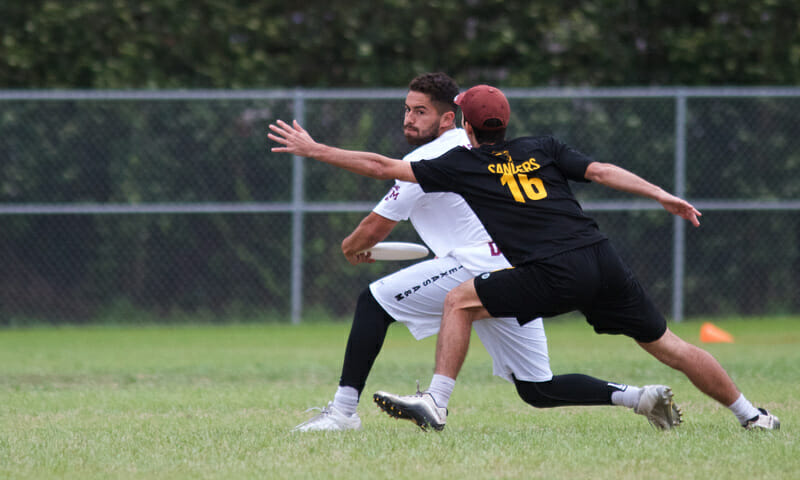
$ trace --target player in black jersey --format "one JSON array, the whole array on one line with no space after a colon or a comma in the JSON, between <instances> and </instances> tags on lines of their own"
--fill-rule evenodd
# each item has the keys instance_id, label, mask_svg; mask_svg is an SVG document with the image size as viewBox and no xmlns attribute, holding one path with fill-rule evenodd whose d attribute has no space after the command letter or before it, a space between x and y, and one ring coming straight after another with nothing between
<instances>
[{"instance_id":1,"label":"player in black jersey","mask_svg":"<svg viewBox=\"0 0 800 480\"><path fill-rule=\"evenodd\" d=\"M505 133L510 117L510 105L500 89L481 84L460 94L456 99L463 112L462 122L474 148L457 147L436 159L408 163L373 153L348 151L316 143L296 121L292 126L278 120L268 137L284 146L271 149L313 158L368 177L416 182L427 192L446 191L461 193L514 268L483 274L451 290L447 296L437 346L435 375L456 379L468 350L472 321L492 317L516 317L521 325L539 316L549 317L576 310L581 312L598 333L626 334L661 362L684 373L697 388L730 409L745 428L779 429L779 420L764 409L757 409L747 400L715 358L706 351L677 337L667 328L665 320L592 219L585 215L570 189L568 181L593 182L658 201L664 209L699 226L699 213L692 205L616 165L597 162L551 137L524 137L505 141ZM379 392L374 396L380 407L395 411L395 416L444 425L447 411L437 406L437 395L449 398L449 392L422 392L405 396Z\"/></svg>"}]
</instances>

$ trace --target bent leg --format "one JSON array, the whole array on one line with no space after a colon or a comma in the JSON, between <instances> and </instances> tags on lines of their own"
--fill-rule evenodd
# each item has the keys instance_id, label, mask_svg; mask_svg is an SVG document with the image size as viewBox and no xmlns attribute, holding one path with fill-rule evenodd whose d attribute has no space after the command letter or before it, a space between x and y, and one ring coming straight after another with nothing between
<instances>
[{"instance_id":1,"label":"bent leg","mask_svg":"<svg viewBox=\"0 0 800 480\"><path fill-rule=\"evenodd\" d=\"M339 385L351 387L360 395L383 344L390 324L396 321L406 326L414 337L419 340L438 333L445 299L448 292L473 276L455 258L448 256L417 263L375 281L359 296L347 345Z\"/></svg>"},{"instance_id":2,"label":"bent leg","mask_svg":"<svg viewBox=\"0 0 800 480\"><path fill-rule=\"evenodd\" d=\"M482 305L475 289L473 280L467 280L449 292L445 298L444 311L436 348L436 364L435 373L455 380L465 359L469 345L472 322L479 319L491 317Z\"/></svg>"},{"instance_id":3,"label":"bent leg","mask_svg":"<svg viewBox=\"0 0 800 480\"><path fill-rule=\"evenodd\" d=\"M685 341L668 329L658 340L646 343L637 342L645 350L663 363L685 374L689 379L699 390L727 407L734 403L741 394L731 378L719 363L711 354L700 348Z\"/></svg>"}]
</instances>

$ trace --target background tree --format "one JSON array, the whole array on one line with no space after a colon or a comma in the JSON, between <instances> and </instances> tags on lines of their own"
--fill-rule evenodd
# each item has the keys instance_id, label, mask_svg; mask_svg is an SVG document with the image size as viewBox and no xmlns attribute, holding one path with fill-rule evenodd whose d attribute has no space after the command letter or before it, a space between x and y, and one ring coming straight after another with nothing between
<instances>
[{"instance_id":1,"label":"background tree","mask_svg":"<svg viewBox=\"0 0 800 480\"><path fill-rule=\"evenodd\" d=\"M408 79L422 71L445 70L461 83L493 82L501 86L759 85L797 85L800 74L800 3L790 0L676 2L665 0L582 0L566 2L532 2L524 0L390 0L381 2L307 1L299 3L208 0L75 1L34 0L23 2L3 2L0 7L0 88L219 88L404 86Z\"/></svg>"}]
</instances>

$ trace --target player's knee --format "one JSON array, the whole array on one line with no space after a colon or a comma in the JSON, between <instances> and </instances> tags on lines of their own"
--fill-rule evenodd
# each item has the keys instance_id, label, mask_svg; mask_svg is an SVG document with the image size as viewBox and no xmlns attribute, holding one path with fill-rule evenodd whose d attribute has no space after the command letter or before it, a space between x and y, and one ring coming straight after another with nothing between
<instances>
[{"instance_id":1,"label":"player's knee","mask_svg":"<svg viewBox=\"0 0 800 480\"><path fill-rule=\"evenodd\" d=\"M465 310L475 309L482 306L475 290L469 282L467 281L449 291L445 298L444 307L445 312L456 310Z\"/></svg>"},{"instance_id":2,"label":"player's knee","mask_svg":"<svg viewBox=\"0 0 800 480\"><path fill-rule=\"evenodd\" d=\"M461 294L458 287L447 293L444 303L444 312L446 313L458 309L461 303Z\"/></svg>"},{"instance_id":3,"label":"player's knee","mask_svg":"<svg viewBox=\"0 0 800 480\"><path fill-rule=\"evenodd\" d=\"M395 321L384 309L377 301L369 288L365 288L361 293L358 298L356 306L355 315L355 319L364 318L381 318L385 324L389 324Z\"/></svg>"},{"instance_id":4,"label":"player's knee","mask_svg":"<svg viewBox=\"0 0 800 480\"><path fill-rule=\"evenodd\" d=\"M370 289L371 288L365 288L360 294L357 300L357 308L363 306L370 306L374 308L374 305L378 305Z\"/></svg>"},{"instance_id":5,"label":"player's knee","mask_svg":"<svg viewBox=\"0 0 800 480\"><path fill-rule=\"evenodd\" d=\"M548 388L551 382L528 382L515 379L514 382L518 393L523 401L536 408L550 408L558 405L551 396L548 395Z\"/></svg>"},{"instance_id":6,"label":"player's knee","mask_svg":"<svg viewBox=\"0 0 800 480\"><path fill-rule=\"evenodd\" d=\"M680 338L668 329L659 339L648 343L639 343L645 350L667 366L680 370L685 362L692 357L692 350L697 348Z\"/></svg>"}]
</instances>

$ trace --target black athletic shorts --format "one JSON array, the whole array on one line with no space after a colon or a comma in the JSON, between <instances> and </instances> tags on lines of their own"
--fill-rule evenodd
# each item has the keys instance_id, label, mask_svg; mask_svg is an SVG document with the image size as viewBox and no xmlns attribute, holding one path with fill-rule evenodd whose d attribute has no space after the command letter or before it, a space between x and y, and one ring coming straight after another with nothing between
<instances>
[{"instance_id":1,"label":"black athletic shorts","mask_svg":"<svg viewBox=\"0 0 800 480\"><path fill-rule=\"evenodd\" d=\"M539 317L550 317L577 310L584 314L588 323L593 326L597 333L614 334L623 334L641 342L650 342L658 339L666 332L666 320L655 307L634 276L607 240L513 268L482 274L475 278L475 287L478 295L485 308L495 317L516 317L521 325Z\"/></svg>"}]
</instances>

